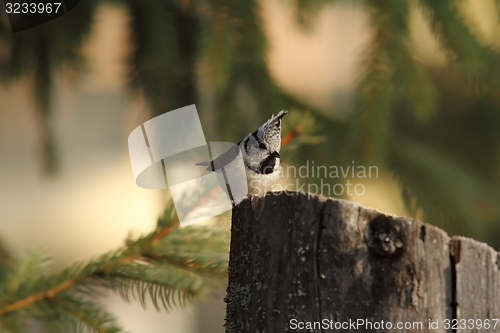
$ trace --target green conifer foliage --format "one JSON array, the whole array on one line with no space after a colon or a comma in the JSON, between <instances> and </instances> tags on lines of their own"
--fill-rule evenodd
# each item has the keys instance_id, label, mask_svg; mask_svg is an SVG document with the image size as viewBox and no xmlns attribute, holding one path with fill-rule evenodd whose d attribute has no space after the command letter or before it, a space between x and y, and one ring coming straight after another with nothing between
<instances>
[{"instance_id":1,"label":"green conifer foliage","mask_svg":"<svg viewBox=\"0 0 500 333\"><path fill-rule=\"evenodd\" d=\"M131 92L142 92L155 116L195 102L203 118L212 119L221 141L237 141L282 108L292 110L283 123L283 160L303 166L305 160L315 160L318 165L376 165L392 174L401 185L402 196L410 212L453 233L464 234L500 247L500 155L500 52L493 46L481 42L464 18L457 0L366 0L362 1L296 0L288 2L295 12L297 25L309 30L322 11L333 6L354 5L367 13L370 36L359 63L359 82L353 94L354 107L343 120L309 106L286 93L274 82L267 65L268 39L262 23L260 2L256 0L109 0L127 8L130 19L130 55L127 61ZM225 280L228 254L228 231L222 228L194 226L180 229L171 203L160 218L155 232L136 239L128 239L123 247L88 261L75 263L57 272L51 271L49 258L39 249L14 259L0 243L0 332L22 332L27 317L37 319L53 332L97 332L123 332L117 320L99 305L94 296L104 289L114 290L125 299L151 300L154 307L168 309L206 296L212 286ZM89 32L97 8L104 0L82 0L75 9L58 19L12 35L6 16L0 16L0 77L4 85L22 76L30 77L37 110L43 166L48 173L57 176L57 166L65 160L57 149L57 139L52 132L52 81L63 66L81 72L85 60L79 56L79 51ZM410 19L413 10L422 13L449 66L439 69L421 62L414 56L419 47L412 38ZM500 20L500 0L496 2ZM329 179L332 184L343 180Z\"/></svg>"}]
</instances>

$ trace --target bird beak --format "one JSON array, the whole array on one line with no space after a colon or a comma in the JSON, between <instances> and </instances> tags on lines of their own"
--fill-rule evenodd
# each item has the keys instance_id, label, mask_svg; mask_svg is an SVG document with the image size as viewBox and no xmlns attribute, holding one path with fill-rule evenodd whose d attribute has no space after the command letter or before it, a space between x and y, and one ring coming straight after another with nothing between
<instances>
[{"instance_id":1,"label":"bird beak","mask_svg":"<svg viewBox=\"0 0 500 333\"><path fill-rule=\"evenodd\" d=\"M270 157L275 157L280 158L280 153L276 151L272 153L271 152Z\"/></svg>"}]
</instances>

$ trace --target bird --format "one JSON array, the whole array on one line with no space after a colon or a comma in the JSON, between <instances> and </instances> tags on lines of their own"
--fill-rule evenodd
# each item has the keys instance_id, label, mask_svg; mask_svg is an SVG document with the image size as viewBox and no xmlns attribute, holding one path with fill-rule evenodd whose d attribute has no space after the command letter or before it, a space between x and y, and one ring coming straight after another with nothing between
<instances>
[{"instance_id":1,"label":"bird","mask_svg":"<svg viewBox=\"0 0 500 333\"><path fill-rule=\"evenodd\" d=\"M281 120L289 112L285 110L281 110L276 116L272 115L270 119L235 145L212 161L197 163L197 165L206 166L208 171L214 171L219 173L219 183L224 182L226 186L221 186L229 196L234 205L242 201L245 196L234 196L230 193L233 186L228 186L228 178L225 172L230 172L230 164L239 165L234 162L240 154L243 162L246 179L247 195L256 196L264 196L275 187L282 173L282 169L280 161L281 157L280 153L281 147ZM238 174L242 175L241 170L233 170L232 174Z\"/></svg>"}]
</instances>

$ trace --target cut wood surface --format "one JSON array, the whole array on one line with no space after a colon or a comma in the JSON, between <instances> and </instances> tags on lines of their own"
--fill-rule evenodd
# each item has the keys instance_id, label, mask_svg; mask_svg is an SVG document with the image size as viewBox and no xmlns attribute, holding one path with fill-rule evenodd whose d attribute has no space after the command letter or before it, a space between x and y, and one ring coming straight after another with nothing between
<instances>
[{"instance_id":1,"label":"cut wood surface","mask_svg":"<svg viewBox=\"0 0 500 333\"><path fill-rule=\"evenodd\" d=\"M320 197L294 192L273 192L262 198L249 198L233 209L227 298L226 333L252 332L387 332L500 332L500 323L493 329L493 320L500 317L500 301L499 254L486 245L463 237L451 238L441 229L411 218L388 215L349 201ZM491 328L479 328L479 322L469 323L465 329L460 329L460 319L491 320ZM453 329L454 320L459 324Z\"/></svg>"}]
</instances>

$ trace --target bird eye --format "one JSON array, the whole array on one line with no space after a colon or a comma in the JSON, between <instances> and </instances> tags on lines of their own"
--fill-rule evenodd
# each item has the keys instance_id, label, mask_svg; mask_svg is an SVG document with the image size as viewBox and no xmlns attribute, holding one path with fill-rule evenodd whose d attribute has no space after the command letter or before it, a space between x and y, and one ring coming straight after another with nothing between
<instances>
[{"instance_id":1,"label":"bird eye","mask_svg":"<svg viewBox=\"0 0 500 333\"><path fill-rule=\"evenodd\" d=\"M259 143L259 148L265 150L267 148L265 144L263 143Z\"/></svg>"}]
</instances>

